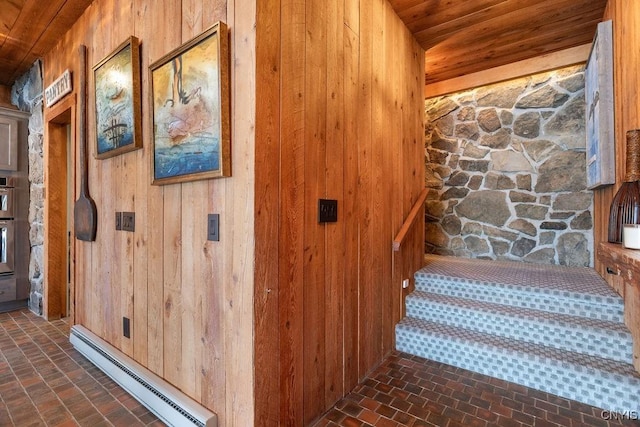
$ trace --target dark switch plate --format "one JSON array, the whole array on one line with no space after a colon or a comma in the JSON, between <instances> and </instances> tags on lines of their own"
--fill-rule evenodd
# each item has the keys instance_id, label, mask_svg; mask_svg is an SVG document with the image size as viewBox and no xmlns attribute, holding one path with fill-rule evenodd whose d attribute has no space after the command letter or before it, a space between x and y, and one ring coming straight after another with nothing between
<instances>
[{"instance_id":1,"label":"dark switch plate","mask_svg":"<svg viewBox=\"0 0 640 427\"><path fill-rule=\"evenodd\" d=\"M118 230L122 230L122 212L115 212L115 229Z\"/></svg>"},{"instance_id":2,"label":"dark switch plate","mask_svg":"<svg viewBox=\"0 0 640 427\"><path fill-rule=\"evenodd\" d=\"M133 212L122 212L122 230L127 231L134 232L135 230L135 213Z\"/></svg>"},{"instance_id":3,"label":"dark switch plate","mask_svg":"<svg viewBox=\"0 0 640 427\"><path fill-rule=\"evenodd\" d=\"M123 336L127 338L130 338L130 319L126 317L123 317Z\"/></svg>"},{"instance_id":4,"label":"dark switch plate","mask_svg":"<svg viewBox=\"0 0 640 427\"><path fill-rule=\"evenodd\" d=\"M219 214L209 214L207 222L208 226L207 227L207 240L212 241L220 241L219 228Z\"/></svg>"},{"instance_id":5,"label":"dark switch plate","mask_svg":"<svg viewBox=\"0 0 640 427\"><path fill-rule=\"evenodd\" d=\"M319 223L336 222L338 217L338 211L337 200L329 199L319 199L318 206L318 219Z\"/></svg>"}]
</instances>

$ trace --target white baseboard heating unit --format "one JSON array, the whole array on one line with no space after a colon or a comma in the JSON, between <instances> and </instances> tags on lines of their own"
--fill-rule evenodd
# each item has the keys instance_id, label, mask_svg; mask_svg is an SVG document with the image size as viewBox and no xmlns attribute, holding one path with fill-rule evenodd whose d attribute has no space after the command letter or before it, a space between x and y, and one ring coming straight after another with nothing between
<instances>
[{"instance_id":1,"label":"white baseboard heating unit","mask_svg":"<svg viewBox=\"0 0 640 427\"><path fill-rule=\"evenodd\" d=\"M161 420L170 426L180 426L217 427L217 415L205 408L164 380L130 358L84 327L79 325L74 325L70 332L70 341L75 348L94 364L152 412Z\"/></svg>"}]
</instances>

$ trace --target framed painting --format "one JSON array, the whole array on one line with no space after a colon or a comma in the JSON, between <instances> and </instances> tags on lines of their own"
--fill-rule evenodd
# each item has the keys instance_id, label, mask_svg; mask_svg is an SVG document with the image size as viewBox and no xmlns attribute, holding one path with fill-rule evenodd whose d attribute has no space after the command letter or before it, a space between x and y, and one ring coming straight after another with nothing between
<instances>
[{"instance_id":1,"label":"framed painting","mask_svg":"<svg viewBox=\"0 0 640 427\"><path fill-rule=\"evenodd\" d=\"M608 20L598 24L597 30L587 62L585 70L586 131L587 173L587 188L594 189L615 183L615 147L613 77L612 21Z\"/></svg>"},{"instance_id":2,"label":"framed painting","mask_svg":"<svg viewBox=\"0 0 640 427\"><path fill-rule=\"evenodd\" d=\"M231 176L229 105L229 69L227 28L224 23L218 22L200 35L150 65L152 124L151 138L153 145L152 166L152 184L159 185L203 179Z\"/></svg>"},{"instance_id":3,"label":"framed painting","mask_svg":"<svg viewBox=\"0 0 640 427\"><path fill-rule=\"evenodd\" d=\"M99 159L103 159L138 149L142 147L141 126L140 59L139 40L132 35L109 55L93 67L95 104L95 132L96 136L95 157Z\"/></svg>"}]
</instances>

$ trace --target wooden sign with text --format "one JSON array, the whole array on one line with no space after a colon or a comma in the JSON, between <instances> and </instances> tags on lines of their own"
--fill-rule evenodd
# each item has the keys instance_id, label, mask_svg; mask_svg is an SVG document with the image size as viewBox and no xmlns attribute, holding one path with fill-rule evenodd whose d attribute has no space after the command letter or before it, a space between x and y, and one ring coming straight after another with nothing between
<instances>
[{"instance_id":1,"label":"wooden sign with text","mask_svg":"<svg viewBox=\"0 0 640 427\"><path fill-rule=\"evenodd\" d=\"M50 85L45 89L45 93L46 107L50 107L61 99L66 95L72 91L71 74L68 69Z\"/></svg>"}]
</instances>

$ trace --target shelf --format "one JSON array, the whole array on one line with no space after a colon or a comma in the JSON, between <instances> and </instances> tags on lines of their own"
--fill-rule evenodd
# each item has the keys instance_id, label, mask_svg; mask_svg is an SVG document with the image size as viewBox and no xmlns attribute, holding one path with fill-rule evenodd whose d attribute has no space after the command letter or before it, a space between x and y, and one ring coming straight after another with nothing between
<instances>
[{"instance_id":1,"label":"shelf","mask_svg":"<svg viewBox=\"0 0 640 427\"><path fill-rule=\"evenodd\" d=\"M623 298L625 307L624 312L625 323L631 332L634 344L633 355L633 364L636 371L640 374L640 250L626 249L621 244L601 243L597 246L596 255L604 270L599 272L603 277Z\"/></svg>"},{"instance_id":2,"label":"shelf","mask_svg":"<svg viewBox=\"0 0 640 427\"><path fill-rule=\"evenodd\" d=\"M625 248L620 244L608 243L602 243L598 244L597 253L598 259L605 268L617 270L608 274L616 274L621 276L625 280L635 283L640 283L640 250L629 249Z\"/></svg>"}]
</instances>

